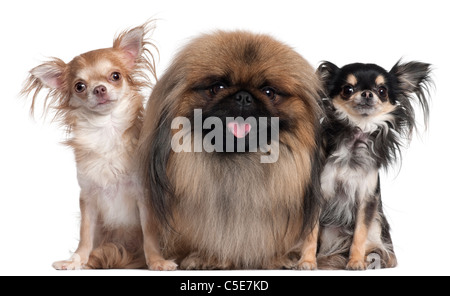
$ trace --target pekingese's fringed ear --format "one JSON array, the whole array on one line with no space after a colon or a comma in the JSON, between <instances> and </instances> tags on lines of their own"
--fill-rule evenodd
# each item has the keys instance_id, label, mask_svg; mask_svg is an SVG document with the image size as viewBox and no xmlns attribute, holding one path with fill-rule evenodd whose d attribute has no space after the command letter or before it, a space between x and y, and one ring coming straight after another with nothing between
<instances>
[{"instance_id":1,"label":"pekingese's fringed ear","mask_svg":"<svg viewBox=\"0 0 450 296\"><path fill-rule=\"evenodd\" d=\"M151 140L148 153L149 157L146 164L147 168L146 169L147 173L145 177L147 181L146 184L146 188L149 188L150 201L159 221L164 225L170 226L171 217L170 202L174 194L172 186L167 175L167 169L169 157L171 153L171 122L168 110L163 110L157 124L157 127Z\"/></svg>"},{"instance_id":2,"label":"pekingese's fringed ear","mask_svg":"<svg viewBox=\"0 0 450 296\"><path fill-rule=\"evenodd\" d=\"M140 162L140 167L141 177L144 182L144 187L148 189L145 197L161 225L170 227L172 219L170 208L170 203L174 194L173 189L167 174L168 161L172 150L171 142L172 134L171 126L174 116L170 110L176 109L172 105L173 100L170 96L171 87L166 86L171 85L170 81L171 75L165 75L160 83L156 86L151 95L146 108L147 109L140 137L138 150Z\"/></svg>"},{"instance_id":3,"label":"pekingese's fringed ear","mask_svg":"<svg viewBox=\"0 0 450 296\"><path fill-rule=\"evenodd\" d=\"M326 93L325 96L328 96L331 91L333 86L334 86L334 76L335 78L340 70L341 69L334 64L330 62L326 61L323 61L319 66L316 71L316 73L318 76Z\"/></svg>"},{"instance_id":4,"label":"pekingese's fringed ear","mask_svg":"<svg viewBox=\"0 0 450 296\"><path fill-rule=\"evenodd\" d=\"M425 126L427 126L429 117L429 96L430 86L432 85L431 72L431 65L426 63L411 61L413 62L403 63L400 59L390 71L390 74L395 76L399 87L402 91L400 98L405 100L401 102L405 108L412 108L409 101L415 94L424 115ZM414 115L414 111L411 109L410 112L413 117Z\"/></svg>"}]
</instances>

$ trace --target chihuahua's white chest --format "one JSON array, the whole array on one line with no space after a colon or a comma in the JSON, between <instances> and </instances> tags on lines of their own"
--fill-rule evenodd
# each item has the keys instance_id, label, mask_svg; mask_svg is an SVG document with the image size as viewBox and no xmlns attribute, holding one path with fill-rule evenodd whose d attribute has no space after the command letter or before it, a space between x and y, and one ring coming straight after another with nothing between
<instances>
[{"instance_id":1,"label":"chihuahua's white chest","mask_svg":"<svg viewBox=\"0 0 450 296\"><path fill-rule=\"evenodd\" d=\"M339 225L343 226L352 224L355 218L355 205L360 203L367 198L371 198L376 189L378 178L378 170L375 162L370 153L370 145L364 135L355 135L355 137L339 146L328 158L321 176L321 187L323 195L327 203L322 212L321 219L321 223L335 226Z\"/></svg>"},{"instance_id":2,"label":"chihuahua's white chest","mask_svg":"<svg viewBox=\"0 0 450 296\"><path fill-rule=\"evenodd\" d=\"M119 119L112 115L107 115L105 116L101 116L91 119L87 119L79 122L77 130L75 132L75 140L85 149L89 149L99 154L107 156L113 153L120 152L124 145L122 135L125 129L125 125L121 123Z\"/></svg>"},{"instance_id":3,"label":"chihuahua's white chest","mask_svg":"<svg viewBox=\"0 0 450 296\"><path fill-rule=\"evenodd\" d=\"M137 195L141 194L140 190L136 182L130 178L123 178L117 182L119 183L109 185L105 187L97 187L91 183L89 186L87 198L93 203L94 203L99 217L104 225L113 228L126 227L139 225L139 215L136 200Z\"/></svg>"},{"instance_id":4,"label":"chihuahua's white chest","mask_svg":"<svg viewBox=\"0 0 450 296\"><path fill-rule=\"evenodd\" d=\"M341 199L345 199L345 201L353 203L364 196L370 195L376 188L378 173L376 162L372 155L370 148L371 143L368 141L368 137L363 133L359 133L338 147L334 153L328 158L321 176L322 191L326 199L330 199L339 195Z\"/></svg>"},{"instance_id":5,"label":"chihuahua's white chest","mask_svg":"<svg viewBox=\"0 0 450 296\"><path fill-rule=\"evenodd\" d=\"M135 175L135 170L133 162L136 140L125 136L125 132L129 126L120 118L113 114L106 116L99 116L86 120L80 120L76 128L72 142L76 152L78 180L85 199L94 204L99 216L105 225L113 227L137 225L138 219L136 196L141 194L138 180Z\"/></svg>"},{"instance_id":6,"label":"chihuahua's white chest","mask_svg":"<svg viewBox=\"0 0 450 296\"><path fill-rule=\"evenodd\" d=\"M117 183L121 176L130 174L133 168L134 147L136 144L136 139L124 139L123 134L126 128L119 123L121 122L115 122L114 116L104 116L89 122L81 122L74 133L75 151L82 151L77 153L77 165L78 175L102 187Z\"/></svg>"}]
</instances>

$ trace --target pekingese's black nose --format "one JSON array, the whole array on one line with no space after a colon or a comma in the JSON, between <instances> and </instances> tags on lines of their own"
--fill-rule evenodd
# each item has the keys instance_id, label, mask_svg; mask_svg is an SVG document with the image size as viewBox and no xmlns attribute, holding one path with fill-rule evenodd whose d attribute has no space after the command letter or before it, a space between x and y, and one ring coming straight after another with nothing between
<instances>
[{"instance_id":1,"label":"pekingese's black nose","mask_svg":"<svg viewBox=\"0 0 450 296\"><path fill-rule=\"evenodd\" d=\"M245 107L251 105L253 101L253 98L251 94L245 91L240 91L235 95L235 99L238 105Z\"/></svg>"}]
</instances>

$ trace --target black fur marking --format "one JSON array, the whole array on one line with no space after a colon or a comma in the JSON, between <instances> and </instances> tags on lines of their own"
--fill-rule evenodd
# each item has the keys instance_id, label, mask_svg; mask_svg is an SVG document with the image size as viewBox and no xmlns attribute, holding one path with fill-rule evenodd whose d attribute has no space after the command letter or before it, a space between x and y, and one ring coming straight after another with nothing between
<instances>
[{"instance_id":1,"label":"black fur marking","mask_svg":"<svg viewBox=\"0 0 450 296\"><path fill-rule=\"evenodd\" d=\"M250 117L256 119L257 126L252 126L253 131L244 137L245 145L245 151L248 152L250 147L250 142L254 143L258 143L258 147L253 147L259 149L259 137L261 133L265 133L266 137L266 143L270 143L272 134L271 129L271 119L273 116L263 103L257 99L255 95L251 94L254 98L252 102L249 106L243 107L236 103L235 96L241 89L237 92L234 92L230 95L225 97L210 107L203 110L202 117L203 120L202 125L207 118L216 117L220 119L222 123L222 127L226 127L227 122L227 118L236 118L241 117L245 120ZM231 136L227 128L223 128L222 146L224 147L216 146L217 151L227 151L227 140L231 139L233 143L234 152L238 151L238 140ZM215 128L215 126L210 129L202 129L203 134L202 135L203 138ZM194 132L194 127L193 120L194 116L193 111L189 118L191 122L192 132ZM265 122L260 122L260 118L266 118ZM226 155L230 155L232 153L226 153ZM280 122L284 122L283 121L280 117ZM215 146L215 139L213 140Z\"/></svg>"}]
</instances>

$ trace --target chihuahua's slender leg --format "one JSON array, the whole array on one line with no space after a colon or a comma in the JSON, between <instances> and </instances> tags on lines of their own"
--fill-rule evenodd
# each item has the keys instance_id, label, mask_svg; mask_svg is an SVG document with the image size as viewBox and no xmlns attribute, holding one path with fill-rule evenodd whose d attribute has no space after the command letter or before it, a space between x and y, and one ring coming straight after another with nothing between
<instances>
[{"instance_id":1,"label":"chihuahua's slender leg","mask_svg":"<svg viewBox=\"0 0 450 296\"><path fill-rule=\"evenodd\" d=\"M77 249L69 260L59 261L53 263L53 268L60 270L69 270L82 269L87 262L88 262L89 256L93 248L94 236L96 226L96 222L97 218L95 214L95 210L91 208L90 204L85 200L85 196L82 191L80 195L81 224L80 231L80 241Z\"/></svg>"},{"instance_id":2,"label":"chihuahua's slender leg","mask_svg":"<svg viewBox=\"0 0 450 296\"><path fill-rule=\"evenodd\" d=\"M316 257L318 241L319 223L317 223L312 231L306 238L303 244L302 249L302 254L301 258L298 263L296 268L302 270L312 270L317 269L317 264Z\"/></svg>"},{"instance_id":3,"label":"chihuahua's slender leg","mask_svg":"<svg viewBox=\"0 0 450 296\"><path fill-rule=\"evenodd\" d=\"M346 268L350 270L364 270L368 267L365 262L366 244L367 239L369 230L374 218L374 214L377 207L377 201L375 197L371 196L367 200L363 200L358 208L357 213L356 222L353 239L350 251L349 261Z\"/></svg>"},{"instance_id":4,"label":"chihuahua's slender leg","mask_svg":"<svg viewBox=\"0 0 450 296\"><path fill-rule=\"evenodd\" d=\"M170 260L166 260L162 257L160 249L159 237L158 232L158 227L155 220L149 214L149 209L145 202L138 201L139 210L144 242L144 250L146 261L148 268L152 270L166 271L177 270L177 265L174 261Z\"/></svg>"}]
</instances>

